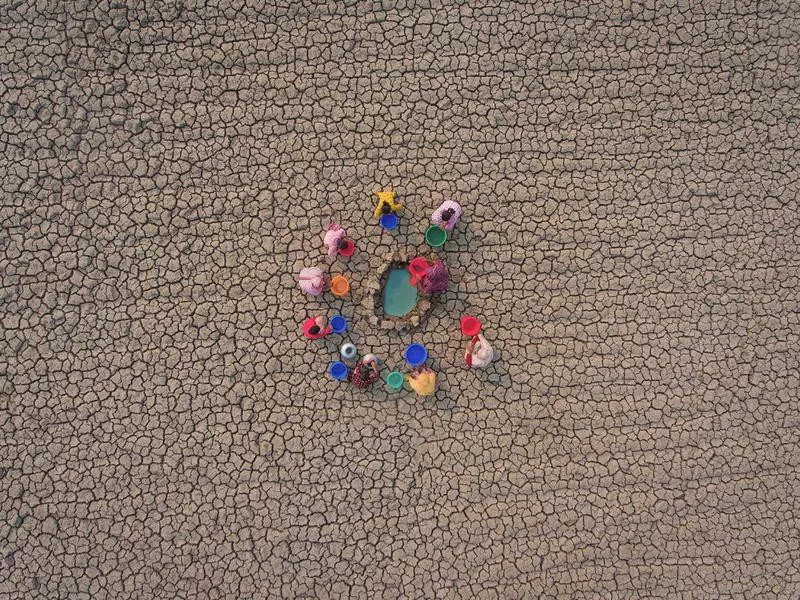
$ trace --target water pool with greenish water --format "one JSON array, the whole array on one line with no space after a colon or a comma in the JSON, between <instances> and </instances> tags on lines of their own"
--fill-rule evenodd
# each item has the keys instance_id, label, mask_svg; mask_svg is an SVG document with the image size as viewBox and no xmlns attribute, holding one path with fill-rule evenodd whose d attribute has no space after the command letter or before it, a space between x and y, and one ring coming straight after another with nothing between
<instances>
[{"instance_id":1,"label":"water pool with greenish water","mask_svg":"<svg viewBox=\"0 0 800 600\"><path fill-rule=\"evenodd\" d=\"M383 292L383 306L384 312L388 315L396 317L402 317L408 314L416 305L418 297L417 290L410 282L410 274L407 269L393 269L389 271Z\"/></svg>"}]
</instances>

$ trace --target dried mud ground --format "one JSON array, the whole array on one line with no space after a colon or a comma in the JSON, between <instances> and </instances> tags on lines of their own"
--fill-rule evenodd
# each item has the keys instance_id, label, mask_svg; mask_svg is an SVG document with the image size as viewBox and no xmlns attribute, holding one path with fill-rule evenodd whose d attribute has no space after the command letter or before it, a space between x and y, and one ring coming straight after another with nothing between
<instances>
[{"instance_id":1,"label":"dried mud ground","mask_svg":"<svg viewBox=\"0 0 800 600\"><path fill-rule=\"evenodd\" d=\"M0 5L0 134L2 187L0 393L0 598L646 598L796 598L800 596L798 193L800 8L791 2L502 3L482 7L379 2L337 3L53 2L19 1ZM453 273L451 288L415 333L381 332L361 304L369 275L391 252L417 253L430 212L446 197L461 201L466 213L442 255ZM354 342L384 359L386 368L402 367L401 350L412 338L426 344L442 383L435 400L352 390L323 376L336 342L309 343L300 338L300 319L340 310L350 317ZM293 281L301 266L327 266L320 231L330 218L337 218L358 242L354 260L330 266L352 276L353 295L342 303L304 298ZM457 318L466 311L480 316L499 359L484 373L465 370ZM398 233L382 235L370 216L376 190L392 187L406 207Z\"/></svg>"}]
</instances>

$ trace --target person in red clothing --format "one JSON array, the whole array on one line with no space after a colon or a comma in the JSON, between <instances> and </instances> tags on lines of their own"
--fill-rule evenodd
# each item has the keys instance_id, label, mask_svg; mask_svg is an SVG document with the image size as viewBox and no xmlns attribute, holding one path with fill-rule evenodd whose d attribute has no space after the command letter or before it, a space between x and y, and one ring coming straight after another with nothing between
<instances>
[{"instance_id":1,"label":"person in red clothing","mask_svg":"<svg viewBox=\"0 0 800 600\"><path fill-rule=\"evenodd\" d=\"M350 373L349 379L353 386L361 389L365 389L371 386L380 377L379 372L375 359L359 361Z\"/></svg>"},{"instance_id":2,"label":"person in red clothing","mask_svg":"<svg viewBox=\"0 0 800 600\"><path fill-rule=\"evenodd\" d=\"M332 328L327 325L327 318L320 316L318 317L311 317L305 320L302 327L304 336L309 339L319 339L328 335L332 332Z\"/></svg>"}]
</instances>

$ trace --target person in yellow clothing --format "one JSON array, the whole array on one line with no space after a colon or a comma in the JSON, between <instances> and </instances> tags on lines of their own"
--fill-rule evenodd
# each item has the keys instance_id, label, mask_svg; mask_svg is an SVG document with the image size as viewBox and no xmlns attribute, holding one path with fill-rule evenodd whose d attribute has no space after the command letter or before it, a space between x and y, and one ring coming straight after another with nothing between
<instances>
[{"instance_id":1,"label":"person in yellow clothing","mask_svg":"<svg viewBox=\"0 0 800 600\"><path fill-rule=\"evenodd\" d=\"M394 201L395 193L392 189L387 191L383 191L377 192L378 199L378 203L374 212L375 218L379 218L384 214L395 212L402 208L402 204Z\"/></svg>"},{"instance_id":2,"label":"person in yellow clothing","mask_svg":"<svg viewBox=\"0 0 800 600\"><path fill-rule=\"evenodd\" d=\"M407 381L414 391L420 396L429 396L434 394L437 388L436 375L429 367L422 366L415 369L411 374L407 375Z\"/></svg>"}]
</instances>

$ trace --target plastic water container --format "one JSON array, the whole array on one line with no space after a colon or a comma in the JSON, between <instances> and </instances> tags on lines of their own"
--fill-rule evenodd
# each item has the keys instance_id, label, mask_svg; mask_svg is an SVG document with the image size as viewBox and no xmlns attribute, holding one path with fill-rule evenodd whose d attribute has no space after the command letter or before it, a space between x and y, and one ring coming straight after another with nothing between
<instances>
[{"instance_id":1,"label":"plastic water container","mask_svg":"<svg viewBox=\"0 0 800 600\"><path fill-rule=\"evenodd\" d=\"M397 371L392 371L387 375L386 380L387 387L391 390L396 391L402 389L404 382L405 378L403 374Z\"/></svg>"},{"instance_id":2,"label":"plastic water container","mask_svg":"<svg viewBox=\"0 0 800 600\"><path fill-rule=\"evenodd\" d=\"M346 277L341 275L337 275L331 279L331 289L333 294L338 297L342 297L347 295L350 289L349 281Z\"/></svg>"},{"instance_id":3,"label":"plastic water container","mask_svg":"<svg viewBox=\"0 0 800 600\"><path fill-rule=\"evenodd\" d=\"M447 240L447 232L443 229L436 225L431 225L425 232L425 240L432 248L439 248L443 246Z\"/></svg>"},{"instance_id":4,"label":"plastic water container","mask_svg":"<svg viewBox=\"0 0 800 600\"><path fill-rule=\"evenodd\" d=\"M348 360L353 360L357 355L357 349L355 345L351 343L344 343L340 348L340 354L343 359Z\"/></svg>"},{"instance_id":5,"label":"plastic water container","mask_svg":"<svg viewBox=\"0 0 800 600\"><path fill-rule=\"evenodd\" d=\"M427 360L428 355L426 350L423 345L414 343L408 346L405 351L405 358L407 363L413 367L419 366Z\"/></svg>"},{"instance_id":6,"label":"plastic water container","mask_svg":"<svg viewBox=\"0 0 800 600\"><path fill-rule=\"evenodd\" d=\"M350 257L354 254L355 248L354 244L352 240L346 239L346 246L343 248L338 250L339 254L346 257Z\"/></svg>"},{"instance_id":7,"label":"plastic water container","mask_svg":"<svg viewBox=\"0 0 800 600\"><path fill-rule=\"evenodd\" d=\"M380 223L381 227L385 230L393 230L397 228L399 220L396 214L392 213L381 215L380 219Z\"/></svg>"},{"instance_id":8,"label":"plastic water container","mask_svg":"<svg viewBox=\"0 0 800 600\"><path fill-rule=\"evenodd\" d=\"M463 315L460 321L462 333L468 337L472 337L480 333L481 329L481 325L480 321L476 318L468 315Z\"/></svg>"},{"instance_id":9,"label":"plastic water container","mask_svg":"<svg viewBox=\"0 0 800 600\"><path fill-rule=\"evenodd\" d=\"M329 368L329 372L332 378L338 381L344 381L348 379L348 367L343 363L339 361L336 361L331 363Z\"/></svg>"},{"instance_id":10,"label":"plastic water container","mask_svg":"<svg viewBox=\"0 0 800 600\"><path fill-rule=\"evenodd\" d=\"M333 333L341 334L347 331L347 323L346 318L340 315L333 316L330 321L330 325L332 329Z\"/></svg>"}]
</instances>

